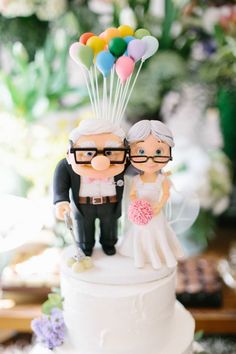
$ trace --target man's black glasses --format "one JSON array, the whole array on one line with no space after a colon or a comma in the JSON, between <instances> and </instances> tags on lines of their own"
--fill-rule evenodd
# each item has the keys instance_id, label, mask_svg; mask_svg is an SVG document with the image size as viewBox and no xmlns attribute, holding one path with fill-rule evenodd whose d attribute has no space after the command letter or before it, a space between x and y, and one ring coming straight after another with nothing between
<instances>
[{"instance_id":1,"label":"man's black glasses","mask_svg":"<svg viewBox=\"0 0 236 354\"><path fill-rule=\"evenodd\" d=\"M105 156L109 159L111 164L122 164L125 162L127 154L130 150L127 148L119 148L119 147L99 149L95 148L87 148L80 147L82 148L77 148L71 147L70 149L70 153L73 153L76 164L91 164L92 159L99 154L101 154Z\"/></svg>"}]
</instances>

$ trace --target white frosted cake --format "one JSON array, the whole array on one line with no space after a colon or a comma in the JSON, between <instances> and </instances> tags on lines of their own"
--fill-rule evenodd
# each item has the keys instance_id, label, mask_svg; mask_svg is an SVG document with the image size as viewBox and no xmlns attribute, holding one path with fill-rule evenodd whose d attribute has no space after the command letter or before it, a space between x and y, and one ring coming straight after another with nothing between
<instances>
[{"instance_id":1,"label":"white frosted cake","mask_svg":"<svg viewBox=\"0 0 236 354\"><path fill-rule=\"evenodd\" d=\"M72 246L65 251L61 272L61 288L64 299L64 315L67 331L65 343L52 351L58 354L150 354L188 354L192 353L194 330L194 320L188 311L175 300L175 269L163 268L159 271L154 270L149 264L142 269L135 268L130 258L117 255L110 257L105 256L102 251L96 249L93 256L94 268L85 272L77 273L67 266L67 259L74 254L74 250ZM32 354L52 352L38 345L32 350Z\"/></svg>"}]
</instances>

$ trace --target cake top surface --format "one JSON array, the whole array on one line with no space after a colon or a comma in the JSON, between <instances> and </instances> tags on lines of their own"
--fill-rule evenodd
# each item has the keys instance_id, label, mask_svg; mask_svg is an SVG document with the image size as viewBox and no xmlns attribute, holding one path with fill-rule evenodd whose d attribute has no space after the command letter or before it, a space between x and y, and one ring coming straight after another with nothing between
<instances>
[{"instance_id":1,"label":"cake top surface","mask_svg":"<svg viewBox=\"0 0 236 354\"><path fill-rule=\"evenodd\" d=\"M100 247L95 248L93 255L93 262L94 266L93 268L83 272L74 272L67 264L67 260L75 254L75 246L69 246L64 252L63 258L62 271L75 279L86 282L98 284L115 285L129 285L142 284L151 282L162 279L172 274L175 270L175 268L169 268L165 266L161 267L158 271L152 268L151 264L146 264L144 268L138 268L134 267L133 260L134 259L117 254L111 257L105 256Z\"/></svg>"}]
</instances>

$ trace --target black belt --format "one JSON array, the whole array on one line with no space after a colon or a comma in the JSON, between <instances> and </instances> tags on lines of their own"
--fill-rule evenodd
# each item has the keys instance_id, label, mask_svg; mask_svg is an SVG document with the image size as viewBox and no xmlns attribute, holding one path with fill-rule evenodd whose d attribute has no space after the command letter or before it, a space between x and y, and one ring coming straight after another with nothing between
<instances>
[{"instance_id":1,"label":"black belt","mask_svg":"<svg viewBox=\"0 0 236 354\"><path fill-rule=\"evenodd\" d=\"M109 203L116 203L118 200L116 195L112 196L108 196L96 197L83 197L79 196L79 204L90 204L97 205Z\"/></svg>"}]
</instances>

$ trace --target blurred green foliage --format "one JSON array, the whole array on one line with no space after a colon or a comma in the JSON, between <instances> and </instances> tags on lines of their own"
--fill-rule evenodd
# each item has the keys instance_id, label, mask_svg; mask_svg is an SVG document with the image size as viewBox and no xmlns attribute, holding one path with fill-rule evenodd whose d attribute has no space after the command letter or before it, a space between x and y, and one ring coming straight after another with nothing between
<instances>
[{"instance_id":1,"label":"blurred green foliage","mask_svg":"<svg viewBox=\"0 0 236 354\"><path fill-rule=\"evenodd\" d=\"M2 69L0 73L0 84L2 92L1 105L16 115L24 118L29 121L33 121L43 117L49 110L68 109L74 109L88 102L87 95L84 89L80 87L74 88L70 86L67 69L68 49L70 42L66 36L62 34L60 40L65 42L59 45L52 34L48 36L43 48L37 50L34 59L30 60L27 52L23 45L19 42L15 43L10 50L10 54L12 61L11 70L8 74ZM76 103L71 104L66 102L66 97L72 94L76 94Z\"/></svg>"}]
</instances>

